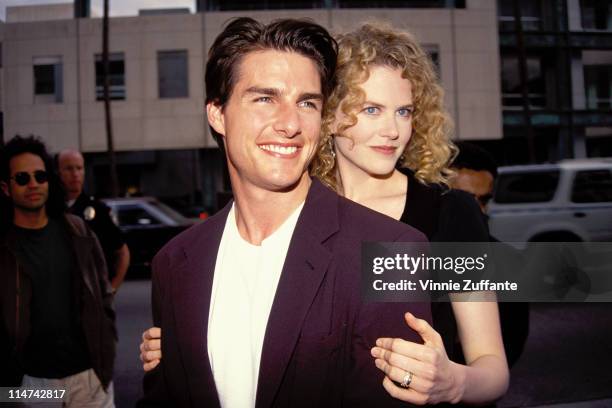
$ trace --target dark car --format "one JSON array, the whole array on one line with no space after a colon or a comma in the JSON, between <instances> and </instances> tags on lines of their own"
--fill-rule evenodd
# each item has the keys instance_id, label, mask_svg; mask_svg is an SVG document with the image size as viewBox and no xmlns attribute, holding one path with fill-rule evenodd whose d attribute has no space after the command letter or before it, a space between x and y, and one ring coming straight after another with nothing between
<instances>
[{"instance_id":1,"label":"dark car","mask_svg":"<svg viewBox=\"0 0 612 408\"><path fill-rule=\"evenodd\" d=\"M190 226L198 222L198 220L187 218L155 198L151 197L135 197L131 198L103 199L104 203L110 207L113 220L125 234L126 241L131 253L131 262L127 277L146 277L150 276L151 261L157 252L172 238Z\"/></svg>"}]
</instances>

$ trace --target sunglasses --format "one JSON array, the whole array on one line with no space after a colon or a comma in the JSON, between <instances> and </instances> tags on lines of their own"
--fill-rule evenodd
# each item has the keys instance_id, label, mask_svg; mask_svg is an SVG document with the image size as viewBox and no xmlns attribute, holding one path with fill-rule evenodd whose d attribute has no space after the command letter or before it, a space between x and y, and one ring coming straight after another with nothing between
<instances>
[{"instance_id":1,"label":"sunglasses","mask_svg":"<svg viewBox=\"0 0 612 408\"><path fill-rule=\"evenodd\" d=\"M19 172L10 178L15 181L17 185L22 186L26 186L30 181L32 177L30 173L24 172ZM48 182L49 177L47 172L43 170L38 170L33 173L34 178L38 184L43 184Z\"/></svg>"}]
</instances>

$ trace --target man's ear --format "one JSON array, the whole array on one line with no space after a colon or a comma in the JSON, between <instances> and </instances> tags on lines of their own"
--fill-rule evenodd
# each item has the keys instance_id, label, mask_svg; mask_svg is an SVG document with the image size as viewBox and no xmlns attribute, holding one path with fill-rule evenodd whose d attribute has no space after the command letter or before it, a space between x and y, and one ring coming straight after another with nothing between
<instances>
[{"instance_id":1,"label":"man's ear","mask_svg":"<svg viewBox=\"0 0 612 408\"><path fill-rule=\"evenodd\" d=\"M222 110L222 106L217 104L213 102L209 102L206 106L206 110L207 114L208 122L213 129L218 133L225 136L225 129L224 116Z\"/></svg>"},{"instance_id":2,"label":"man's ear","mask_svg":"<svg viewBox=\"0 0 612 408\"><path fill-rule=\"evenodd\" d=\"M0 181L0 188L1 188L3 193L8 197L10 197L9 187L7 183L4 181Z\"/></svg>"}]
</instances>

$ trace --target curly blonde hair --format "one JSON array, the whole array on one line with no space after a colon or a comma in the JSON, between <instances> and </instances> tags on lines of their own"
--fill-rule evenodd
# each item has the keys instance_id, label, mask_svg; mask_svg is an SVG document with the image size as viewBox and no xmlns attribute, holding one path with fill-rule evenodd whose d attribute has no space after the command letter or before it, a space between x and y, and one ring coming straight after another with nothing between
<instances>
[{"instance_id":1,"label":"curly blonde hair","mask_svg":"<svg viewBox=\"0 0 612 408\"><path fill-rule=\"evenodd\" d=\"M448 166L456 154L457 149L450 140L452 122L443 105L443 91L430 58L411 34L396 30L387 25L376 23L365 23L356 30L338 37L339 49L335 88L326 102L323 114L321 135L316 156L311 166L311 174L317 177L326 185L340 193L342 187L337 172L333 148L333 136L347 137L341 133L357 123L357 115L365 100L365 93L360 86L369 78L369 68L376 66L385 66L402 69L402 77L411 81L414 107L412 136L398 163L402 167L406 167L414 171L416 179L423 183L439 183L448 184L448 179L453 173ZM338 107L347 119L337 126L336 133L331 132Z\"/></svg>"}]
</instances>

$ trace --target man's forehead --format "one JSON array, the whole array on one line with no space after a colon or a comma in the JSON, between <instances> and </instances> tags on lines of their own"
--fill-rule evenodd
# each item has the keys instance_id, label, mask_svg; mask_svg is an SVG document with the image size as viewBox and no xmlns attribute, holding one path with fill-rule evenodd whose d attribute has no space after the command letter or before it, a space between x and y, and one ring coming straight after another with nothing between
<instances>
[{"instance_id":1,"label":"man's forehead","mask_svg":"<svg viewBox=\"0 0 612 408\"><path fill-rule=\"evenodd\" d=\"M77 164L82 164L84 161L82 154L80 152L73 150L66 150L58 153L58 161L60 165L64 164L68 164L72 165Z\"/></svg>"},{"instance_id":2,"label":"man's forehead","mask_svg":"<svg viewBox=\"0 0 612 408\"><path fill-rule=\"evenodd\" d=\"M272 49L264 49L252 51L246 54L239 60L235 69L236 77L234 83L234 88L240 85L242 92L253 86L263 88L283 88L289 81L300 87L300 91L307 93L321 93L321 79L315 61L297 52Z\"/></svg>"},{"instance_id":3,"label":"man's forehead","mask_svg":"<svg viewBox=\"0 0 612 408\"><path fill-rule=\"evenodd\" d=\"M20 171L26 169L44 169L45 167L44 162L40 156L30 153L22 153L11 158L9 164L12 172Z\"/></svg>"},{"instance_id":4,"label":"man's forehead","mask_svg":"<svg viewBox=\"0 0 612 408\"><path fill-rule=\"evenodd\" d=\"M490 188L494 182L493 177L491 173L485 170L476 170L464 168L456 169L457 173L457 183L464 185L468 184L473 188L479 187L483 187Z\"/></svg>"}]
</instances>

